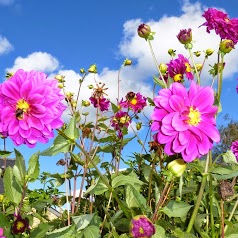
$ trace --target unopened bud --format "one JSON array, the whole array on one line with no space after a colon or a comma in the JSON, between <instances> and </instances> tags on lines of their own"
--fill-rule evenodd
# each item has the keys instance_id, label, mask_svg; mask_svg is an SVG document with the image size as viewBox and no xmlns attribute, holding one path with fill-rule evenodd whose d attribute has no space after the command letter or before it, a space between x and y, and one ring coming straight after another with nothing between
<instances>
[{"instance_id":1,"label":"unopened bud","mask_svg":"<svg viewBox=\"0 0 238 238\"><path fill-rule=\"evenodd\" d=\"M231 40L223 40L220 44L219 50L224 53L227 54L225 53L229 53L233 48L234 50L234 42Z\"/></svg>"},{"instance_id":2,"label":"unopened bud","mask_svg":"<svg viewBox=\"0 0 238 238\"><path fill-rule=\"evenodd\" d=\"M197 51L193 53L195 54L194 55L197 57L199 57L201 55L201 51Z\"/></svg>"},{"instance_id":3,"label":"unopened bud","mask_svg":"<svg viewBox=\"0 0 238 238\"><path fill-rule=\"evenodd\" d=\"M142 125L141 121L140 123L139 121L136 125L136 129L139 130L141 129Z\"/></svg>"},{"instance_id":4,"label":"unopened bud","mask_svg":"<svg viewBox=\"0 0 238 238\"><path fill-rule=\"evenodd\" d=\"M209 48L209 49L206 50L205 55L207 57L212 55L214 51L214 50Z\"/></svg>"},{"instance_id":5,"label":"unopened bud","mask_svg":"<svg viewBox=\"0 0 238 238\"><path fill-rule=\"evenodd\" d=\"M170 49L168 50L168 54L172 57L176 56L176 50Z\"/></svg>"},{"instance_id":6,"label":"unopened bud","mask_svg":"<svg viewBox=\"0 0 238 238\"><path fill-rule=\"evenodd\" d=\"M97 67L96 64L93 64L89 67L88 72L93 73L95 73L96 75L97 71Z\"/></svg>"},{"instance_id":7,"label":"unopened bud","mask_svg":"<svg viewBox=\"0 0 238 238\"><path fill-rule=\"evenodd\" d=\"M3 202L4 196L5 195L0 194L0 202Z\"/></svg>"},{"instance_id":8,"label":"unopened bud","mask_svg":"<svg viewBox=\"0 0 238 238\"><path fill-rule=\"evenodd\" d=\"M86 107L90 106L90 102L88 101L82 100L82 101L81 105L85 107Z\"/></svg>"},{"instance_id":9,"label":"unopened bud","mask_svg":"<svg viewBox=\"0 0 238 238\"><path fill-rule=\"evenodd\" d=\"M8 80L10 78L15 74L12 72L7 72L5 76Z\"/></svg>"},{"instance_id":10,"label":"unopened bud","mask_svg":"<svg viewBox=\"0 0 238 238\"><path fill-rule=\"evenodd\" d=\"M132 61L128 59L125 59L123 63L124 66L128 66L132 65Z\"/></svg>"},{"instance_id":11,"label":"unopened bud","mask_svg":"<svg viewBox=\"0 0 238 238\"><path fill-rule=\"evenodd\" d=\"M85 69L83 68L81 68L80 71L81 74L84 74L85 73Z\"/></svg>"},{"instance_id":12,"label":"unopened bud","mask_svg":"<svg viewBox=\"0 0 238 238\"><path fill-rule=\"evenodd\" d=\"M172 161L168 164L168 170L176 177L181 177L186 168L186 164L183 159L176 159Z\"/></svg>"},{"instance_id":13,"label":"unopened bud","mask_svg":"<svg viewBox=\"0 0 238 238\"><path fill-rule=\"evenodd\" d=\"M201 65L203 64L198 63L195 65L198 72L201 71L203 66Z\"/></svg>"},{"instance_id":14,"label":"unopened bud","mask_svg":"<svg viewBox=\"0 0 238 238\"><path fill-rule=\"evenodd\" d=\"M58 83L58 88L62 89L64 86L64 84L62 83Z\"/></svg>"},{"instance_id":15,"label":"unopened bud","mask_svg":"<svg viewBox=\"0 0 238 238\"><path fill-rule=\"evenodd\" d=\"M177 37L180 43L185 44L187 44L191 42L192 40L192 31L190 27L187 31L187 29L180 30L179 35L178 33Z\"/></svg>"},{"instance_id":16,"label":"unopened bud","mask_svg":"<svg viewBox=\"0 0 238 238\"><path fill-rule=\"evenodd\" d=\"M63 82L65 77L65 76L59 74L54 77L54 78L58 80L59 82Z\"/></svg>"},{"instance_id":17,"label":"unopened bud","mask_svg":"<svg viewBox=\"0 0 238 238\"><path fill-rule=\"evenodd\" d=\"M141 26L140 24L137 30L138 34L141 38L143 38L147 39L149 36L151 32L151 29L149 25L145 24L141 24Z\"/></svg>"},{"instance_id":18,"label":"unopened bud","mask_svg":"<svg viewBox=\"0 0 238 238\"><path fill-rule=\"evenodd\" d=\"M95 87L92 85L93 84L89 85L88 86L89 89L93 89Z\"/></svg>"},{"instance_id":19,"label":"unopened bud","mask_svg":"<svg viewBox=\"0 0 238 238\"><path fill-rule=\"evenodd\" d=\"M163 74L165 74L167 71L167 65L163 63L160 63L159 68L160 72Z\"/></svg>"}]
</instances>

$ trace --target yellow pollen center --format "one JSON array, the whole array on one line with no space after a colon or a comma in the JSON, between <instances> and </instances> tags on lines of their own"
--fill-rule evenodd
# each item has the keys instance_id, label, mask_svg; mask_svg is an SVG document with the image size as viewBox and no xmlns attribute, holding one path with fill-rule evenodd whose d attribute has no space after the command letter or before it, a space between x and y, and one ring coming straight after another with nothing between
<instances>
[{"instance_id":1,"label":"yellow pollen center","mask_svg":"<svg viewBox=\"0 0 238 238\"><path fill-rule=\"evenodd\" d=\"M24 99L20 99L17 103L16 107L17 109L21 109L24 111L22 112L27 112L28 108L29 110L29 105Z\"/></svg>"},{"instance_id":2,"label":"yellow pollen center","mask_svg":"<svg viewBox=\"0 0 238 238\"><path fill-rule=\"evenodd\" d=\"M190 63L185 63L186 68L186 72L191 72L191 68L189 64Z\"/></svg>"},{"instance_id":3,"label":"yellow pollen center","mask_svg":"<svg viewBox=\"0 0 238 238\"><path fill-rule=\"evenodd\" d=\"M194 111L193 107L190 107L190 111L188 115L189 119L188 118L187 123L190 125L197 126L201 120L200 116L200 112L196 109Z\"/></svg>"},{"instance_id":4,"label":"yellow pollen center","mask_svg":"<svg viewBox=\"0 0 238 238\"><path fill-rule=\"evenodd\" d=\"M20 221L18 221L17 224L17 230L19 230L24 227L24 223Z\"/></svg>"},{"instance_id":5,"label":"yellow pollen center","mask_svg":"<svg viewBox=\"0 0 238 238\"><path fill-rule=\"evenodd\" d=\"M176 74L174 77L174 81L177 82L182 80L183 78L184 77L180 74Z\"/></svg>"},{"instance_id":6,"label":"yellow pollen center","mask_svg":"<svg viewBox=\"0 0 238 238\"><path fill-rule=\"evenodd\" d=\"M142 234L144 234L144 231L142 227L139 228L139 233Z\"/></svg>"},{"instance_id":7,"label":"yellow pollen center","mask_svg":"<svg viewBox=\"0 0 238 238\"><path fill-rule=\"evenodd\" d=\"M132 106L133 105L136 105L137 103L137 101L134 97L131 101Z\"/></svg>"}]
</instances>

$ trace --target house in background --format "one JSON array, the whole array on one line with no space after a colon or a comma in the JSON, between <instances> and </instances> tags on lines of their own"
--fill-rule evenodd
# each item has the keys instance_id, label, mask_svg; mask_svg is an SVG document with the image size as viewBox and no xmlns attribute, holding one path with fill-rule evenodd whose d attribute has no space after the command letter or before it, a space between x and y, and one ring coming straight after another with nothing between
<instances>
[{"instance_id":1,"label":"house in background","mask_svg":"<svg viewBox=\"0 0 238 238\"><path fill-rule=\"evenodd\" d=\"M7 168L9 166L13 167L15 163L15 159L13 159L7 158L6 160L6 164ZM1 175L0 178L0 194L4 193L3 179ZM4 170L4 159L0 159L0 169Z\"/></svg>"}]
</instances>

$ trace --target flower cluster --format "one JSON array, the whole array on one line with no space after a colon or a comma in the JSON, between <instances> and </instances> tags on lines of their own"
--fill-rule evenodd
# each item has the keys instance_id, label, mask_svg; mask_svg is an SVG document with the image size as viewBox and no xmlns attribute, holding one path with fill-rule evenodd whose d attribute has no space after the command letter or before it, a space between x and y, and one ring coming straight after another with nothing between
<instances>
[{"instance_id":1,"label":"flower cluster","mask_svg":"<svg viewBox=\"0 0 238 238\"><path fill-rule=\"evenodd\" d=\"M34 71L27 72L20 69L15 74L2 84L0 86L0 133L5 136L9 136L13 141L15 145L25 144L29 147L34 147L37 142L47 143L49 139L54 137L53 129L59 128L63 125L63 121L61 118L62 114L66 107L61 101L64 97L60 92L57 80L48 79L46 74Z\"/></svg>"},{"instance_id":2,"label":"flower cluster","mask_svg":"<svg viewBox=\"0 0 238 238\"><path fill-rule=\"evenodd\" d=\"M211 87L202 87L196 84L192 81L190 86L190 90L187 92L186 88L180 83L174 83L167 89L161 89L158 96L154 98L155 108L151 118L153 121L151 128L152 130L157 132L154 136L157 141L161 144L165 144L164 150L166 154L171 155L181 153L182 157L186 162L190 162L197 158L199 158L203 155L207 154L212 147L214 142L219 142L220 136L216 127L215 116L218 107L213 106L214 100L214 93Z\"/></svg>"},{"instance_id":3,"label":"flower cluster","mask_svg":"<svg viewBox=\"0 0 238 238\"><path fill-rule=\"evenodd\" d=\"M180 54L179 53L178 58L172 60L167 64L168 68L167 67L168 73L168 74L175 82L182 81L183 81L184 75L184 73L189 80L193 80L193 75L191 71L191 67L187 58Z\"/></svg>"},{"instance_id":4,"label":"flower cluster","mask_svg":"<svg viewBox=\"0 0 238 238\"><path fill-rule=\"evenodd\" d=\"M232 141L231 150L235 156L237 161L238 161L238 140L233 142Z\"/></svg>"},{"instance_id":5,"label":"flower cluster","mask_svg":"<svg viewBox=\"0 0 238 238\"><path fill-rule=\"evenodd\" d=\"M202 24L202 26L206 26L207 31L209 34L211 30L215 30L216 34L220 36L222 40L223 39L227 39L232 40L235 45L238 41L238 18L229 19L227 14L223 12L213 8L209 8L208 10L204 12L203 16L206 20L206 22Z\"/></svg>"}]
</instances>

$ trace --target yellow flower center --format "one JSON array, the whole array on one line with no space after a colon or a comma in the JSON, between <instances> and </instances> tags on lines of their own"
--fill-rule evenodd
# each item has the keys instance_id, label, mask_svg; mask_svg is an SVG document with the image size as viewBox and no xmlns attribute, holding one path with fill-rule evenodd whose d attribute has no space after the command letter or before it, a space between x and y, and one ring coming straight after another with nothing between
<instances>
[{"instance_id":1,"label":"yellow flower center","mask_svg":"<svg viewBox=\"0 0 238 238\"><path fill-rule=\"evenodd\" d=\"M136 105L137 103L137 101L134 97L131 101L132 106L133 105Z\"/></svg>"},{"instance_id":2,"label":"yellow flower center","mask_svg":"<svg viewBox=\"0 0 238 238\"><path fill-rule=\"evenodd\" d=\"M142 234L144 234L144 231L142 227L139 228L139 233Z\"/></svg>"},{"instance_id":3,"label":"yellow flower center","mask_svg":"<svg viewBox=\"0 0 238 238\"><path fill-rule=\"evenodd\" d=\"M20 221L18 221L16 226L17 228L17 230L21 230L24 226L24 223Z\"/></svg>"},{"instance_id":4,"label":"yellow flower center","mask_svg":"<svg viewBox=\"0 0 238 238\"><path fill-rule=\"evenodd\" d=\"M230 19L228 18L223 19L228 23L230 22Z\"/></svg>"},{"instance_id":5,"label":"yellow flower center","mask_svg":"<svg viewBox=\"0 0 238 238\"><path fill-rule=\"evenodd\" d=\"M174 81L177 82L182 80L183 78L182 74L176 74L174 77Z\"/></svg>"},{"instance_id":6,"label":"yellow flower center","mask_svg":"<svg viewBox=\"0 0 238 238\"><path fill-rule=\"evenodd\" d=\"M186 68L186 72L191 72L191 68L188 62L185 63Z\"/></svg>"},{"instance_id":7,"label":"yellow flower center","mask_svg":"<svg viewBox=\"0 0 238 238\"><path fill-rule=\"evenodd\" d=\"M22 120L24 115L24 113L26 113L27 112L29 108L29 104L23 99L21 99L17 102L16 107L16 109L15 114L17 119Z\"/></svg>"},{"instance_id":8,"label":"yellow flower center","mask_svg":"<svg viewBox=\"0 0 238 238\"><path fill-rule=\"evenodd\" d=\"M189 125L197 126L201 120L200 116L200 112L196 109L195 109L192 107L190 107L190 111L188 117L189 117L189 121L188 119L187 122Z\"/></svg>"}]
</instances>

